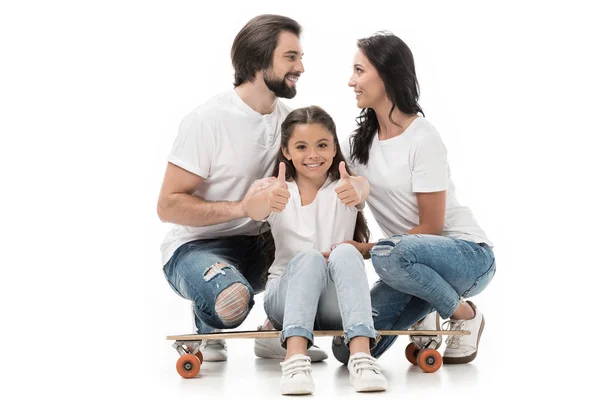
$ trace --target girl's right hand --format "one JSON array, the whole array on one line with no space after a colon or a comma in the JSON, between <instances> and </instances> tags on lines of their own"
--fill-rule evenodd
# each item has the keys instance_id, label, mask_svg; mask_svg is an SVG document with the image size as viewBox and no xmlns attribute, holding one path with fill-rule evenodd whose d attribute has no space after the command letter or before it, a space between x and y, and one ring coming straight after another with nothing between
<instances>
[{"instance_id":1,"label":"girl's right hand","mask_svg":"<svg viewBox=\"0 0 600 400\"><path fill-rule=\"evenodd\" d=\"M287 204L290 194L288 190L286 180L285 178L286 174L286 170L284 162L280 162L279 167L279 171L277 179L277 183L269 188L268 203L269 208L269 212L282 212L285 208Z\"/></svg>"}]
</instances>

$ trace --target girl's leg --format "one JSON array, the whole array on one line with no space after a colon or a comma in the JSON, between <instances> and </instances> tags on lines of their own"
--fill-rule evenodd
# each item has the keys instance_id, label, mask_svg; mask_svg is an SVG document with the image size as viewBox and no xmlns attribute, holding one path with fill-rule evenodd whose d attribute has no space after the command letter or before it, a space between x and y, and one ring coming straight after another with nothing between
<instances>
[{"instance_id":1,"label":"girl's leg","mask_svg":"<svg viewBox=\"0 0 600 400\"><path fill-rule=\"evenodd\" d=\"M342 244L335 247L330 255L328 265L328 279L330 283L327 292L321 299L317 318L319 325L334 326L341 313L341 320L347 344L355 338L362 338L363 346L353 344L356 349L368 353L371 347L370 342L374 345L378 335L373 325L372 311L368 280L366 274L363 258L355 247L349 244Z\"/></svg>"},{"instance_id":2,"label":"girl's leg","mask_svg":"<svg viewBox=\"0 0 600 400\"><path fill-rule=\"evenodd\" d=\"M328 285L326 293L322 296L317 316L317 320L320 326L328 329L337 328L341 319L346 341L349 346L351 355L348 364L348 368L350 372L350 381L357 392L376 391L386 390L388 385L387 380L383 374L375 358L371 357L370 350L378 340L379 335L374 328L368 281L365 271L363 257L354 246L347 244L342 244L335 247L330 254L328 265Z\"/></svg>"},{"instance_id":3,"label":"girl's leg","mask_svg":"<svg viewBox=\"0 0 600 400\"><path fill-rule=\"evenodd\" d=\"M283 275L275 281L269 284L265 297L265 309L270 320L275 327L282 327L281 342L287 350L285 362L281 363L282 369L282 376L280 388L282 394L306 394L314 392L314 382L312 378L311 361L306 354L307 348L313 343L313 327L320 297L327 282L326 262L323 256L317 250L311 250L299 254L289 263Z\"/></svg>"}]
</instances>

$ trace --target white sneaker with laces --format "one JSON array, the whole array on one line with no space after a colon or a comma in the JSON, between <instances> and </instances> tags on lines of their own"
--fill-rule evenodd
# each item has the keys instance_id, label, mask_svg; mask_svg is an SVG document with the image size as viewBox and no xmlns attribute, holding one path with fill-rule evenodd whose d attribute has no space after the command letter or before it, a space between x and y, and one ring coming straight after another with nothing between
<instances>
[{"instance_id":1,"label":"white sneaker with laces","mask_svg":"<svg viewBox=\"0 0 600 400\"><path fill-rule=\"evenodd\" d=\"M472 307L475 312L475 317L470 320L456 320L450 319L444 322L443 326L449 325L447 330L467 330L472 333L469 335L460 335L448 336L446 340L446 348L443 357L444 364L461 364L470 362L475 359L477 354L479 341L485 324L485 322L482 314L471 301L466 301Z\"/></svg>"},{"instance_id":2,"label":"white sneaker with laces","mask_svg":"<svg viewBox=\"0 0 600 400\"><path fill-rule=\"evenodd\" d=\"M280 384L280 388L281 394L286 395L313 394L315 387L312 375L311 362L310 357L300 354L291 357L287 360L280 363L282 370L282 376Z\"/></svg>"},{"instance_id":3,"label":"white sneaker with laces","mask_svg":"<svg viewBox=\"0 0 600 400\"><path fill-rule=\"evenodd\" d=\"M350 372L350 382L356 391L357 392L383 391L388 389L388 381L382 373L380 368L375 358L365 353L356 353L350 356L348 363L348 368Z\"/></svg>"},{"instance_id":4,"label":"white sneaker with laces","mask_svg":"<svg viewBox=\"0 0 600 400\"><path fill-rule=\"evenodd\" d=\"M227 361L227 346L225 340L221 339L210 339L208 340L203 340L200 346L200 350L203 356L203 361L212 362Z\"/></svg>"},{"instance_id":5,"label":"white sneaker with laces","mask_svg":"<svg viewBox=\"0 0 600 400\"><path fill-rule=\"evenodd\" d=\"M254 352L257 357L272 359L277 359L284 360L286 355L286 350L281 345L279 338L255 338ZM327 353L314 344L307 350L307 354L312 362L319 362L328 358ZM259 331L264 329L261 325L256 329Z\"/></svg>"},{"instance_id":6,"label":"white sneaker with laces","mask_svg":"<svg viewBox=\"0 0 600 400\"><path fill-rule=\"evenodd\" d=\"M426 316L425 318L417 322L410 327L409 330L440 330L439 315L434 311ZM437 335L432 337L430 336L412 336L412 335L408 337L418 348L422 348L426 345L428 341L433 339L436 343L435 349L437 349L441 346L442 342L442 335Z\"/></svg>"}]
</instances>

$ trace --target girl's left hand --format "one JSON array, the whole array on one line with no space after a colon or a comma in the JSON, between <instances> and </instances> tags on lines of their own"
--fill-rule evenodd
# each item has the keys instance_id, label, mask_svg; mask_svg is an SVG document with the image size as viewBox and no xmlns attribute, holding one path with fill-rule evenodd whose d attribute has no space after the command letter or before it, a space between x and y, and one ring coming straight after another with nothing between
<instances>
[{"instance_id":1,"label":"girl's left hand","mask_svg":"<svg viewBox=\"0 0 600 400\"><path fill-rule=\"evenodd\" d=\"M339 162L340 179L335 189L338 197L342 203L349 207L354 207L364 201L362 197L362 192L360 188L359 179L365 179L362 178L350 176L347 171L344 162Z\"/></svg>"}]
</instances>

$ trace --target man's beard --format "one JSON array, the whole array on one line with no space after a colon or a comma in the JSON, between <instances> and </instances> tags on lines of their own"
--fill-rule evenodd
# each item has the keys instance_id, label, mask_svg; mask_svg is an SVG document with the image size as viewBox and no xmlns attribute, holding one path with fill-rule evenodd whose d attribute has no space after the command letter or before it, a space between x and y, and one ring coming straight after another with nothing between
<instances>
[{"instance_id":1,"label":"man's beard","mask_svg":"<svg viewBox=\"0 0 600 400\"><path fill-rule=\"evenodd\" d=\"M285 78L280 80L272 74L272 70L267 70L264 74L264 81L266 85L277 97L291 99L296 95L296 86L288 86ZM294 74L286 74L286 76L299 76Z\"/></svg>"}]
</instances>

